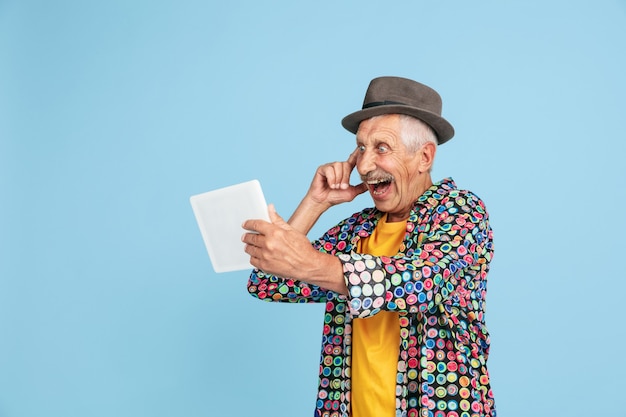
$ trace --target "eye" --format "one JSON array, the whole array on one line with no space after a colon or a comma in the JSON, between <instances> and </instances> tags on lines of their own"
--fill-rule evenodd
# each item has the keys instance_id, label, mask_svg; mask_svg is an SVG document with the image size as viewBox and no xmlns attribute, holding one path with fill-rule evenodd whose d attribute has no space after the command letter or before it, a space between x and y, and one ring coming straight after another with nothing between
<instances>
[{"instance_id":1,"label":"eye","mask_svg":"<svg viewBox=\"0 0 626 417\"><path fill-rule=\"evenodd\" d=\"M388 145L380 144L382 145L378 145L377 149L379 153L385 153L390 149L386 146Z\"/></svg>"},{"instance_id":2,"label":"eye","mask_svg":"<svg viewBox=\"0 0 626 417\"><path fill-rule=\"evenodd\" d=\"M366 149L364 145L361 145L357 146L358 151L361 153L365 152L365 148Z\"/></svg>"}]
</instances>

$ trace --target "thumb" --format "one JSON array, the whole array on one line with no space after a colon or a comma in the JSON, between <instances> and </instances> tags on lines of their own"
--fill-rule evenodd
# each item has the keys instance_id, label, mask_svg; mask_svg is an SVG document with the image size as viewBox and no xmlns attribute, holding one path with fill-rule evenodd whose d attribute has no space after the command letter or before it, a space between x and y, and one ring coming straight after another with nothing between
<instances>
[{"instance_id":1,"label":"thumb","mask_svg":"<svg viewBox=\"0 0 626 417\"><path fill-rule=\"evenodd\" d=\"M269 204L268 207L268 211L270 219L271 222L276 225L285 228L289 227L288 226L287 222L277 213L274 204Z\"/></svg>"},{"instance_id":2,"label":"thumb","mask_svg":"<svg viewBox=\"0 0 626 417\"><path fill-rule=\"evenodd\" d=\"M356 194L359 195L367 191L368 189L367 185L363 182L358 185L354 186L353 188Z\"/></svg>"}]
</instances>

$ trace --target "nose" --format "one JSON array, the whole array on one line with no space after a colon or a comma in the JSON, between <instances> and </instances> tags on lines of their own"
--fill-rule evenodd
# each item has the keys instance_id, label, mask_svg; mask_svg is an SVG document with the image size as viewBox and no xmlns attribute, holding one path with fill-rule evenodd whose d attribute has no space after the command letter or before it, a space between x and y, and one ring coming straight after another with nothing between
<instances>
[{"instance_id":1,"label":"nose","mask_svg":"<svg viewBox=\"0 0 626 417\"><path fill-rule=\"evenodd\" d=\"M370 172L376 169L376 167L374 155L372 151L366 149L358 155L357 160L357 169L360 175L365 175Z\"/></svg>"}]
</instances>

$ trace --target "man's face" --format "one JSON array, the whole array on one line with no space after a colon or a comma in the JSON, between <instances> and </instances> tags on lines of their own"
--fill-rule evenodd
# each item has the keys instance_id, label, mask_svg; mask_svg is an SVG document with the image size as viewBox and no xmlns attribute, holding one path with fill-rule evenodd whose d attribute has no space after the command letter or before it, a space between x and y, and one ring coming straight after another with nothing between
<instances>
[{"instance_id":1,"label":"man's face","mask_svg":"<svg viewBox=\"0 0 626 417\"><path fill-rule=\"evenodd\" d=\"M356 138L358 154L356 166L363 181L368 185L368 189L374 201L376 208L388 214L388 221L399 221L408 218L411 209L415 200L431 185L430 176L424 164L423 149L413 152L408 150L401 137L401 124L399 115L392 114L366 120L360 123Z\"/></svg>"}]
</instances>

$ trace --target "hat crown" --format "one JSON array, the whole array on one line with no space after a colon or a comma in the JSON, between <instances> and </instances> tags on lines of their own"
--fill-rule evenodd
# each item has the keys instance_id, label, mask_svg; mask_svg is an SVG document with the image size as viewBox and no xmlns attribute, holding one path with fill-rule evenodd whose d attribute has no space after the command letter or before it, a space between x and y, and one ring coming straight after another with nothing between
<instances>
[{"instance_id":1,"label":"hat crown","mask_svg":"<svg viewBox=\"0 0 626 417\"><path fill-rule=\"evenodd\" d=\"M416 81L400 77L379 77L372 80L369 85L363 103L363 109L373 107L379 105L387 105L391 104L400 105L405 105L423 109L441 116L442 108L442 102L441 98L437 92L429 87Z\"/></svg>"},{"instance_id":2,"label":"hat crown","mask_svg":"<svg viewBox=\"0 0 626 417\"><path fill-rule=\"evenodd\" d=\"M388 114L402 114L414 117L428 124L434 131L437 136L438 145L444 143L454 136L454 129L450 123L442 117L442 100L439 94L432 88L413 80L401 77L385 76L376 78L370 81L361 109L348 115L341 120L342 126L352 133L356 133L362 121L376 116Z\"/></svg>"}]
</instances>

